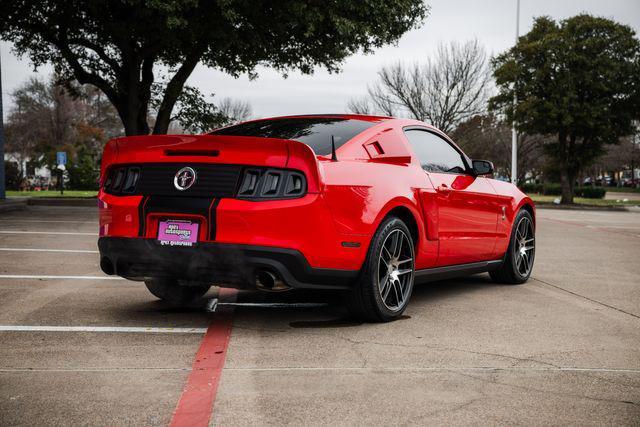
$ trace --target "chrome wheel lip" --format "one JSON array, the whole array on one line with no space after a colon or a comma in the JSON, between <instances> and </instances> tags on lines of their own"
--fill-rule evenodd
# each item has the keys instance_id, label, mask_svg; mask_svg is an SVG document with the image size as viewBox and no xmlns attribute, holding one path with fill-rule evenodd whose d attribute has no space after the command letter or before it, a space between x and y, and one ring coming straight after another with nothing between
<instances>
[{"instance_id":1,"label":"chrome wheel lip","mask_svg":"<svg viewBox=\"0 0 640 427\"><path fill-rule=\"evenodd\" d=\"M405 307L413 286L414 276L414 249L410 239L404 231L400 229L394 229L385 239L381 247L380 254L378 254L376 273L376 286L382 302L387 309L394 312L400 311Z\"/></svg>"},{"instance_id":2,"label":"chrome wheel lip","mask_svg":"<svg viewBox=\"0 0 640 427\"><path fill-rule=\"evenodd\" d=\"M522 277L527 277L530 275L533 265L535 254L535 233L531 219L525 216L517 223L515 230L513 251L514 265L517 273Z\"/></svg>"}]
</instances>

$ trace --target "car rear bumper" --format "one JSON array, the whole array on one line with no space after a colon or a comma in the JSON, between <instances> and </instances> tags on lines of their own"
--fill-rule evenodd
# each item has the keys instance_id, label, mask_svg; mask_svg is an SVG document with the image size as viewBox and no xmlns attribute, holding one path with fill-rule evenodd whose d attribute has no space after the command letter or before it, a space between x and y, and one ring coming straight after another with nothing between
<instances>
[{"instance_id":1,"label":"car rear bumper","mask_svg":"<svg viewBox=\"0 0 640 427\"><path fill-rule=\"evenodd\" d=\"M256 274L261 271L268 271L284 281L290 288L325 289L348 289L354 282L358 274L358 270L347 270L312 268L301 252L291 249L262 246L201 242L192 247L163 246L154 238L101 237L98 242L102 270L107 274L115 274L129 279L140 280L151 277L168 277L232 287L245 288L255 288Z\"/></svg>"},{"instance_id":2,"label":"car rear bumper","mask_svg":"<svg viewBox=\"0 0 640 427\"><path fill-rule=\"evenodd\" d=\"M273 248L287 248L301 253L309 265L316 269L359 270L365 260L370 238L369 234L358 233L346 234L338 231L323 197L318 194L308 194L300 198L288 200L252 201L228 198L171 197L153 196L115 196L101 192L99 196L100 202L100 237L154 239L158 237L159 222L165 220L182 220L200 223L198 239L199 245L218 244Z\"/></svg>"}]
</instances>

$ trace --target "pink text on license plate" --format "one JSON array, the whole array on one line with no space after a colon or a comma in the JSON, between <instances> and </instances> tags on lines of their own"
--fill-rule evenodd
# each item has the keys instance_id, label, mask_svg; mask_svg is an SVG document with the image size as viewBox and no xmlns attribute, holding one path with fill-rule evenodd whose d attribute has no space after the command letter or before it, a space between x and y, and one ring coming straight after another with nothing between
<instances>
[{"instance_id":1,"label":"pink text on license plate","mask_svg":"<svg viewBox=\"0 0 640 427\"><path fill-rule=\"evenodd\" d=\"M158 239L161 245L178 246L191 246L197 241L198 235L199 224L194 222L174 220L168 220L159 222Z\"/></svg>"}]
</instances>

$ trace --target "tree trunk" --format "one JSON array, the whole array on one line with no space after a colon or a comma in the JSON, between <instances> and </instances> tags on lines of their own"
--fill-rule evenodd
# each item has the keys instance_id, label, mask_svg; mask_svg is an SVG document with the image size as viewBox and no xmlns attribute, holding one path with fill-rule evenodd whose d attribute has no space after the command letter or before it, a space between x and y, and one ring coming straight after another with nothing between
<instances>
[{"instance_id":1,"label":"tree trunk","mask_svg":"<svg viewBox=\"0 0 640 427\"><path fill-rule=\"evenodd\" d=\"M565 165L561 170L560 174L561 180L561 204L573 204L574 192L575 173L571 172Z\"/></svg>"},{"instance_id":2,"label":"tree trunk","mask_svg":"<svg viewBox=\"0 0 640 427\"><path fill-rule=\"evenodd\" d=\"M127 136L148 135L150 130L148 125L146 121L146 114L142 117L140 117L136 114L130 114L126 111L122 112L125 114L123 114L118 110L120 118L123 124L125 135Z\"/></svg>"},{"instance_id":3,"label":"tree trunk","mask_svg":"<svg viewBox=\"0 0 640 427\"><path fill-rule=\"evenodd\" d=\"M157 113L156 120L153 130L153 134L166 134L168 130L171 120L171 114L179 96L182 92L185 83L198 63L203 52L198 51L197 53L187 57L180 67L165 87L164 95L160 106Z\"/></svg>"},{"instance_id":4,"label":"tree trunk","mask_svg":"<svg viewBox=\"0 0 640 427\"><path fill-rule=\"evenodd\" d=\"M127 94L122 94L118 103L114 104L124 128L125 134L126 136L147 135L151 132L147 121L147 108L141 107L139 102L136 102L135 98L131 99Z\"/></svg>"}]
</instances>

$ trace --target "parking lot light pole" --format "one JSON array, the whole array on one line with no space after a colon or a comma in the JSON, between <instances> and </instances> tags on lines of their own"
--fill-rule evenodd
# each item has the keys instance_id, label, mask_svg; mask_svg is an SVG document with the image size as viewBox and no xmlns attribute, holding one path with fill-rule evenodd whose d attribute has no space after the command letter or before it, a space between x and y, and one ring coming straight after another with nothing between
<instances>
[{"instance_id":1,"label":"parking lot light pole","mask_svg":"<svg viewBox=\"0 0 640 427\"><path fill-rule=\"evenodd\" d=\"M1 63L1 57L0 60L0 200L4 200L6 198L5 183L5 173L4 150L4 143L5 139L4 137L3 114L2 91L2 80L1 76L2 72Z\"/></svg>"},{"instance_id":2,"label":"parking lot light pole","mask_svg":"<svg viewBox=\"0 0 640 427\"><path fill-rule=\"evenodd\" d=\"M517 184L517 157L518 136L515 124L515 117L512 122L512 144L511 151L512 149L511 164L511 180L513 184ZM519 24L520 4L520 0L516 0L517 4L516 13L516 44L518 43L519 33ZM514 101L513 99L514 117L515 115L515 110L517 103L517 96L515 92L515 83L514 85Z\"/></svg>"}]
</instances>

